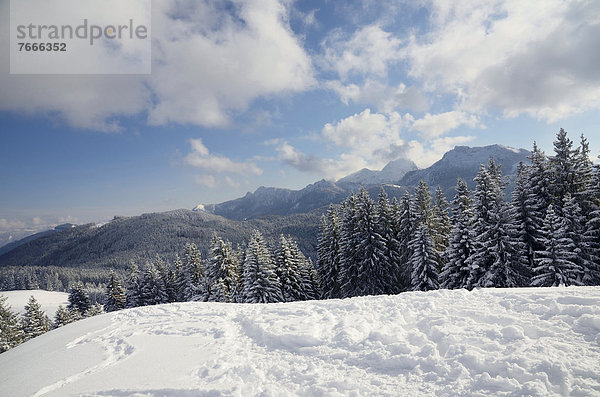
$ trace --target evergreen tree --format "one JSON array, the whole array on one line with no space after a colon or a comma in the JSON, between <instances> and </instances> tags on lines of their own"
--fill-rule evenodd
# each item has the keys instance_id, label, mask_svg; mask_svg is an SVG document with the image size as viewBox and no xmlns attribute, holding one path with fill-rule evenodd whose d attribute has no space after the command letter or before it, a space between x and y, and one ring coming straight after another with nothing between
<instances>
[{"instance_id":1,"label":"evergreen tree","mask_svg":"<svg viewBox=\"0 0 600 397\"><path fill-rule=\"evenodd\" d=\"M144 306L168 303L168 297L164 282L159 271L151 261L146 264L141 282L141 288L140 305Z\"/></svg>"},{"instance_id":2,"label":"evergreen tree","mask_svg":"<svg viewBox=\"0 0 600 397\"><path fill-rule=\"evenodd\" d=\"M297 252L292 252L292 247L289 241L281 234L275 254L275 267L277 275L280 281L282 295L285 302L291 302L305 299L302 276L301 272L302 260L297 254Z\"/></svg>"},{"instance_id":3,"label":"evergreen tree","mask_svg":"<svg viewBox=\"0 0 600 397\"><path fill-rule=\"evenodd\" d=\"M442 269L448 259L444 256L449 245L449 240L452 226L449 214L449 204L439 185L435 191L432 215L432 227L434 246L437 255L438 269Z\"/></svg>"},{"instance_id":4,"label":"evergreen tree","mask_svg":"<svg viewBox=\"0 0 600 397\"><path fill-rule=\"evenodd\" d=\"M565 219L555 212L553 206L550 204L545 218L543 232L543 240L544 250L537 252L535 262L534 275L532 279L532 286L540 286L579 285L579 280L581 276L582 270L574 261L575 257L572 251L574 247L573 243L568 237L568 224Z\"/></svg>"},{"instance_id":5,"label":"evergreen tree","mask_svg":"<svg viewBox=\"0 0 600 397\"><path fill-rule=\"evenodd\" d=\"M119 280L117 280L116 274L112 271L111 271L109 280L106 287L106 293L105 300L104 309L108 312L124 309L126 305L126 300L125 291Z\"/></svg>"},{"instance_id":6,"label":"evergreen tree","mask_svg":"<svg viewBox=\"0 0 600 397\"><path fill-rule=\"evenodd\" d=\"M401 201L395 210L396 216L396 240L398 241L400 258L399 261L400 266L398 280L399 278L399 287L402 292L411 289L411 280L412 274L410 266L410 260L412 253L410 243L414 237L417 225L416 215L413 202L408 192L406 192Z\"/></svg>"},{"instance_id":7,"label":"evergreen tree","mask_svg":"<svg viewBox=\"0 0 600 397\"><path fill-rule=\"evenodd\" d=\"M56 327L57 328L73 322L75 320L71 311L61 305L59 305L55 313L54 322L54 327Z\"/></svg>"},{"instance_id":8,"label":"evergreen tree","mask_svg":"<svg viewBox=\"0 0 600 397\"><path fill-rule=\"evenodd\" d=\"M583 283L586 285L600 285L600 165L595 170L590 185L590 210L588 218L586 222L585 230L583 240L583 245L586 262L586 266L584 270Z\"/></svg>"},{"instance_id":9,"label":"evergreen tree","mask_svg":"<svg viewBox=\"0 0 600 397\"><path fill-rule=\"evenodd\" d=\"M358 281L359 276L357 263L359 262L358 254L358 241L355 241L355 230L357 227L355 223L356 204L357 200L356 196L353 192L342 204L340 211L340 257L339 261L340 265L339 273L340 297L346 297L353 296L353 290Z\"/></svg>"},{"instance_id":10,"label":"evergreen tree","mask_svg":"<svg viewBox=\"0 0 600 397\"><path fill-rule=\"evenodd\" d=\"M178 285L177 281L176 276L168 262L165 262L158 254L156 257L156 268L160 276L160 280L163 285L164 290L167 298L165 303L172 302L176 302L178 299L177 293L178 291Z\"/></svg>"},{"instance_id":11,"label":"evergreen tree","mask_svg":"<svg viewBox=\"0 0 600 397\"><path fill-rule=\"evenodd\" d=\"M342 258L340 247L341 233L341 228L338 211L331 204L327 212L327 216L323 216L321 226L321 230L317 249L320 278L322 282L323 296L326 299L341 297L340 274L340 261Z\"/></svg>"},{"instance_id":12,"label":"evergreen tree","mask_svg":"<svg viewBox=\"0 0 600 397\"><path fill-rule=\"evenodd\" d=\"M206 289L204 281L204 272L205 272L200 253L196 245L192 243L186 244L183 262L181 266L181 272L177 276L178 292L179 294L178 301L189 301L193 299L197 299L204 300L206 293Z\"/></svg>"},{"instance_id":13,"label":"evergreen tree","mask_svg":"<svg viewBox=\"0 0 600 397\"><path fill-rule=\"evenodd\" d=\"M554 149L555 155L550 158L550 168L552 177L551 192L553 196L553 200L554 210L561 215L564 198L569 193L572 197L576 192L576 169L575 158L577 155L577 150L573 148L573 142L567 136L567 132L561 128L556 137L554 144Z\"/></svg>"},{"instance_id":14,"label":"evergreen tree","mask_svg":"<svg viewBox=\"0 0 600 397\"><path fill-rule=\"evenodd\" d=\"M217 286L221 291L216 295L212 294L213 297L229 302L232 300L231 293L234 289L237 283L237 270L239 266L237 258L229 242L226 242L214 234L211 241L209 258L206 264L206 268L205 277L209 286Z\"/></svg>"},{"instance_id":15,"label":"evergreen tree","mask_svg":"<svg viewBox=\"0 0 600 397\"><path fill-rule=\"evenodd\" d=\"M68 299L69 303L68 308L69 310L78 312L81 316L91 307L91 302L87 293L84 289L83 283L78 282L76 286L71 289Z\"/></svg>"},{"instance_id":16,"label":"evergreen tree","mask_svg":"<svg viewBox=\"0 0 600 397\"><path fill-rule=\"evenodd\" d=\"M469 279L467 283L467 288L471 288L477 286L483 286L483 280L486 274L496 260L496 249L499 242L497 238L501 237L499 226L501 210L503 206L503 187L498 169L493 159L490 159L488 166L481 165L479 172L474 179L476 183L476 187L474 195L474 235L471 254L465 263L469 266L470 272Z\"/></svg>"},{"instance_id":17,"label":"evergreen tree","mask_svg":"<svg viewBox=\"0 0 600 397\"><path fill-rule=\"evenodd\" d=\"M418 226L424 223L431 227L433 222L432 204L432 200L431 195L430 188L426 182L421 179L418 185L415 190L414 205L415 222Z\"/></svg>"},{"instance_id":18,"label":"evergreen tree","mask_svg":"<svg viewBox=\"0 0 600 397\"><path fill-rule=\"evenodd\" d=\"M143 305L141 301L141 284L140 273L139 268L136 263L131 260L129 268L129 276L127 280L126 287L126 307L129 308L135 307Z\"/></svg>"},{"instance_id":19,"label":"evergreen tree","mask_svg":"<svg viewBox=\"0 0 600 397\"><path fill-rule=\"evenodd\" d=\"M244 281L244 301L250 303L266 303L279 302L283 301L281 290L280 282L275 271L274 265L261 233L256 230L252 235L246 252L243 275Z\"/></svg>"},{"instance_id":20,"label":"evergreen tree","mask_svg":"<svg viewBox=\"0 0 600 397\"><path fill-rule=\"evenodd\" d=\"M41 306L33 296L31 296L25 308L25 312L22 319L23 331L25 339L28 340L48 332L51 328L51 321L42 310Z\"/></svg>"},{"instance_id":21,"label":"evergreen tree","mask_svg":"<svg viewBox=\"0 0 600 397\"><path fill-rule=\"evenodd\" d=\"M540 248L539 239L540 232L543 220L539 206L538 198L533 193L530 184L533 169L526 166L521 162L518 167L518 171L515 183L515 187L512 194L511 205L514 211L514 221L520 234L516 237L523 242L523 251L521 255L526 257L528 268L533 269L534 265L535 251Z\"/></svg>"},{"instance_id":22,"label":"evergreen tree","mask_svg":"<svg viewBox=\"0 0 600 397\"><path fill-rule=\"evenodd\" d=\"M16 314L12 312L11 308L6 302L7 298L3 296L0 296L0 353L4 352L22 343L24 339L24 334L23 329Z\"/></svg>"},{"instance_id":23,"label":"evergreen tree","mask_svg":"<svg viewBox=\"0 0 600 397\"><path fill-rule=\"evenodd\" d=\"M401 262L400 244L397 239L397 232L394 206L391 204L385 191L382 186L378 199L376 211L377 211L377 230L382 239L385 248L383 253L384 261L381 265L383 274L382 278L384 282L384 294L396 294L401 292L401 279L400 281L402 267Z\"/></svg>"},{"instance_id":24,"label":"evergreen tree","mask_svg":"<svg viewBox=\"0 0 600 397\"><path fill-rule=\"evenodd\" d=\"M592 186L593 180L593 165L589 156L590 154L589 143L582 133L579 147L574 156L574 166L575 172L574 179L573 196L580 208L583 217L588 218L593 210L594 208L594 191L596 187Z\"/></svg>"},{"instance_id":25,"label":"evergreen tree","mask_svg":"<svg viewBox=\"0 0 600 397\"><path fill-rule=\"evenodd\" d=\"M101 314L105 312L102 305L100 304L96 303L91 305L89 309L85 312L83 313L83 317L92 317Z\"/></svg>"},{"instance_id":26,"label":"evergreen tree","mask_svg":"<svg viewBox=\"0 0 600 397\"><path fill-rule=\"evenodd\" d=\"M352 233L348 241L354 243L354 263L347 259L345 270L352 277L344 277L346 283L341 286L346 296L376 295L384 293L392 288L392 281L389 277L389 267L384 255L386 247L382 237L378 232L378 222L375 204L365 189L361 187L356 199L352 216Z\"/></svg>"},{"instance_id":27,"label":"evergreen tree","mask_svg":"<svg viewBox=\"0 0 600 397\"><path fill-rule=\"evenodd\" d=\"M459 177L456 188L456 195L453 202L453 215L452 222L453 226L451 234L448 248L446 252L447 262L442 271L440 276L441 280L441 287L449 289L466 288L472 289L474 285L469 285L470 268L467 261L472 252L473 236L473 223L472 225L473 213L472 202L466 182Z\"/></svg>"},{"instance_id":28,"label":"evergreen tree","mask_svg":"<svg viewBox=\"0 0 600 397\"><path fill-rule=\"evenodd\" d=\"M525 244L518 237L523 234L520 231L520 225L515 222L515 212L513 207L506 203L503 203L499 210L497 222L490 225L486 234L493 244L492 249L493 257L493 261L487 269L479 283L483 287L515 287L528 286L530 283L530 270L527 265L527 257L523 254L525 251Z\"/></svg>"},{"instance_id":29,"label":"evergreen tree","mask_svg":"<svg viewBox=\"0 0 600 397\"><path fill-rule=\"evenodd\" d=\"M423 222L418 227L414 238L411 242L411 247L412 255L410 261L410 266L412 270L411 277L411 289L415 291L421 291L434 290L439 288L437 267L436 254L433 241L430 234L429 226Z\"/></svg>"}]
</instances>

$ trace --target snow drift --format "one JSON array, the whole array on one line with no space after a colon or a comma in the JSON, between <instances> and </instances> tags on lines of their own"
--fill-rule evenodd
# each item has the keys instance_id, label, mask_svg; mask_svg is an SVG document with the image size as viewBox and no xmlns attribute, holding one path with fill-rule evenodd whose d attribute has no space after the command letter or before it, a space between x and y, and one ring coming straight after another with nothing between
<instances>
[{"instance_id":1,"label":"snow drift","mask_svg":"<svg viewBox=\"0 0 600 397\"><path fill-rule=\"evenodd\" d=\"M347 395L598 395L600 391L600 287L493 289L420 292L339 300L268 304L182 303L136 308L89 318L52 331L0 355L0 396L54 396L77 395L95 396L152 395L194 396L203 395L311 395L324 396Z\"/></svg>"}]
</instances>

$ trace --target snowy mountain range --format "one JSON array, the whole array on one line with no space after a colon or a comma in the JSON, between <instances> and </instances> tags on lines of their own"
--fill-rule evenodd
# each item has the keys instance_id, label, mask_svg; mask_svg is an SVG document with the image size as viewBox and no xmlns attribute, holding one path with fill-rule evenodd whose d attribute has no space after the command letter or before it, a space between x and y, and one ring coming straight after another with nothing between
<instances>
[{"instance_id":1,"label":"snowy mountain range","mask_svg":"<svg viewBox=\"0 0 600 397\"><path fill-rule=\"evenodd\" d=\"M595 396L600 389L599 343L600 287L557 287L553 288L492 288L408 292L397 295L271 304L244 304L192 302L139 307L100 315L66 325L30 340L0 355L0 396L251 396L266 395L289 396L393 396L397 395L420 396Z\"/></svg>"},{"instance_id":2,"label":"snowy mountain range","mask_svg":"<svg viewBox=\"0 0 600 397\"><path fill-rule=\"evenodd\" d=\"M444 155L442 159L425 169L419 169L411 160L401 159L390 162L381 170L370 170L366 168L335 181L322 180L299 190L294 190L260 186L254 193L249 192L243 197L218 204L199 205L194 210L202 210L234 220L250 219L267 215L286 215L305 212L325 206L331 203L339 203L345 199L351 191L356 191L362 184L375 199L382 184L389 196L398 196L409 190L413 190L422 178L433 188L440 186L448 199L452 199L457 178L464 178L470 188L474 187L473 179L477 173L481 164L486 164L491 156L502 168L502 172L510 181L514 180L519 162L528 162L529 150L517 149L495 144L483 147L458 146Z\"/></svg>"},{"instance_id":3,"label":"snowy mountain range","mask_svg":"<svg viewBox=\"0 0 600 397\"><path fill-rule=\"evenodd\" d=\"M215 232L235 245L247 241L253 229L258 229L269 239L277 238L282 233L294 237L305 254L315 258L320 215L330 203L340 203L353 191L364 185L372 197L376 197L382 185L390 197L397 197L414 188L421 178L433 187L440 185L450 200L458 177L463 177L473 189L473 179L481 163L486 163L491 155L502 165L503 173L513 178L519 161L527 161L528 151L496 145L477 148L460 146L445 154L443 158L428 168L420 170L410 161L403 160L393 161L380 171L363 170L336 181L321 180L300 190L262 187L237 199L214 205L199 205L194 211L179 210L128 217L116 217L113 221L101 226L93 224L76 226L70 224L14 242L0 249L0 267L30 265L45 266L102 267L125 268L131 258L140 263L156 258L157 253L169 261L189 242L197 243L202 252L206 252L211 235Z\"/></svg>"}]
</instances>

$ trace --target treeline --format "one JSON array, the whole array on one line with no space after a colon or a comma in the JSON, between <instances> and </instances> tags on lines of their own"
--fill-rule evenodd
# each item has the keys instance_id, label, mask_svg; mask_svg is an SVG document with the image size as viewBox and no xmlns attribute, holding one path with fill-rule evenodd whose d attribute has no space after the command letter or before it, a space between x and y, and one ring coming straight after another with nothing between
<instances>
[{"instance_id":1,"label":"treeline","mask_svg":"<svg viewBox=\"0 0 600 397\"><path fill-rule=\"evenodd\" d=\"M438 188L432 197L429 186L421 180L413 195L407 193L399 200L389 200L383 190L375 203L364 189L350 196L338 207L332 206L322 220L318 249L318 267L320 271L324 299L379 294L394 294L404 291L450 288L594 285L600 285L600 169L589 160L589 144L582 135L579 147L575 148L562 128L554 141L554 156L547 157L534 143L531 164L520 164L514 190L509 200L505 200L506 181L502 176L500 166L490 159L488 165L482 165L475 179L475 191L470 193L464 180L458 180L455 197L451 206Z\"/></svg>"},{"instance_id":2,"label":"treeline","mask_svg":"<svg viewBox=\"0 0 600 397\"><path fill-rule=\"evenodd\" d=\"M0 291L19 290L32 290L41 289L49 291L68 292L79 283L83 283L87 290L103 289L105 283L110 274L110 269L102 268L79 268L52 266L8 266L0 268ZM121 271L123 275L126 273Z\"/></svg>"},{"instance_id":3,"label":"treeline","mask_svg":"<svg viewBox=\"0 0 600 397\"><path fill-rule=\"evenodd\" d=\"M93 316L104 312L102 305L92 303L82 283L79 283L71 289L68 299L69 303L67 307L60 306L58 307L53 321L45 314L40 305L32 295L25 307L25 312L20 316L13 312L9 305L6 303L7 297L0 296L0 353L4 352L28 340L41 335L51 330L80 319Z\"/></svg>"},{"instance_id":4,"label":"treeline","mask_svg":"<svg viewBox=\"0 0 600 397\"><path fill-rule=\"evenodd\" d=\"M172 264L157 257L156 261L147 262L142 270L136 263L131 262L129 275L124 283L113 274L107 284L105 310L110 311L133 307L174 302L197 301L253 303L287 302L320 298L321 294L318 275L310 259L306 258L293 240L282 235L272 249L268 247L261 233L256 230L252 235L245 249L233 249L232 244L214 234L211 242L208 257L204 260L195 244L187 244L181 258L178 254Z\"/></svg>"}]
</instances>

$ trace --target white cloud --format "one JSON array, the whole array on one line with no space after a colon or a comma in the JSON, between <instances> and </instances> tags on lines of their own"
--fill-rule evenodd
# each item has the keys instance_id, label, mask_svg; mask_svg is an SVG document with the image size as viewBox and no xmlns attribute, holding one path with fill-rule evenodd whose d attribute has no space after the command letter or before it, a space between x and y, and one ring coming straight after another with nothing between
<instances>
[{"instance_id":1,"label":"white cloud","mask_svg":"<svg viewBox=\"0 0 600 397\"><path fill-rule=\"evenodd\" d=\"M499 110L507 117L514 117L524 113L551 122L588 109L600 109L600 18L600 3L593 1L573 1L551 0L536 2L513 0L447 2L443 0L433 0L432 5L432 32L424 38L413 37L411 42L404 50L410 65L410 75L422 81L428 91L452 93L458 97L463 110L473 113L484 113L490 108Z\"/></svg>"},{"instance_id":2,"label":"white cloud","mask_svg":"<svg viewBox=\"0 0 600 397\"><path fill-rule=\"evenodd\" d=\"M352 115L336 122L325 124L321 132L320 139L334 145L336 149L341 149L341 153L335 158L321 158L311 154L304 153L284 140L272 140L264 143L276 146L279 160L300 171L320 174L330 178L340 178L363 168L380 169L390 161L400 158L408 158L420 167L426 167L441 158L443 154L458 144L462 144L473 140L474 136L439 137L444 133L463 124L479 125L478 119L468 115L450 111L446 114L432 115L416 121L411 114L401 115L395 112L389 114L373 113L368 108L362 112ZM414 125L427 132L421 141L406 138L411 129L417 129ZM449 129L448 124L456 126Z\"/></svg>"},{"instance_id":3,"label":"white cloud","mask_svg":"<svg viewBox=\"0 0 600 397\"><path fill-rule=\"evenodd\" d=\"M206 171L217 173L231 173L247 175L261 175L263 171L255 163L251 161L236 162L227 157L219 155L211 154L208 149L203 143L201 139L190 139L191 152L186 155L184 159L185 163L191 166L202 169ZM204 182L210 181L207 178Z\"/></svg>"},{"instance_id":4,"label":"white cloud","mask_svg":"<svg viewBox=\"0 0 600 397\"><path fill-rule=\"evenodd\" d=\"M202 175L196 175L194 179L195 179L196 184L209 188L214 188L225 185L231 187L238 187L241 185L228 176L222 177L215 177L214 175L204 174Z\"/></svg>"},{"instance_id":5,"label":"white cloud","mask_svg":"<svg viewBox=\"0 0 600 397\"><path fill-rule=\"evenodd\" d=\"M209 188L213 188L217 186L217 182L214 176L210 175L198 175L196 176L195 177L195 182L199 185L204 186Z\"/></svg>"},{"instance_id":6,"label":"white cloud","mask_svg":"<svg viewBox=\"0 0 600 397\"><path fill-rule=\"evenodd\" d=\"M343 80L355 74L386 77L389 63L399 61L402 57L400 49L402 42L390 33L383 30L377 25L370 25L357 30L349 39L343 36L339 31L335 31L324 41L325 53L323 60L324 66L336 71Z\"/></svg>"},{"instance_id":7,"label":"white cloud","mask_svg":"<svg viewBox=\"0 0 600 397\"><path fill-rule=\"evenodd\" d=\"M289 27L285 0L233 0L228 14L215 2L165 0L153 3L152 15L153 63L151 76L79 75L9 75L9 57L3 57L0 61L0 110L57 117L76 127L111 132L123 131L118 118L138 115L148 112L148 123L155 125L174 123L208 126L223 126L228 124L232 113L244 111L256 98L306 90L314 84L311 60ZM9 34L9 1L0 1L0 11L5 23L0 24L0 51L8 54Z\"/></svg>"},{"instance_id":8,"label":"white cloud","mask_svg":"<svg viewBox=\"0 0 600 397\"><path fill-rule=\"evenodd\" d=\"M396 86L390 86L380 81L370 79L366 79L362 84L357 84L353 83L345 84L340 81L330 81L325 84L327 88L331 89L337 93L344 104L348 105L351 101L358 104L374 105L380 111L386 113L390 113L399 109L410 109L414 111L425 111L428 107L428 100L424 94L415 86L407 87L405 84L401 83Z\"/></svg>"},{"instance_id":9,"label":"white cloud","mask_svg":"<svg viewBox=\"0 0 600 397\"><path fill-rule=\"evenodd\" d=\"M411 129L419 131L425 139L432 139L441 136L447 132L455 129L462 125L465 125L471 128L482 127L479 117L474 115L470 115L461 111L450 111L448 112L432 115L428 113L422 118L414 121L411 127Z\"/></svg>"}]
</instances>

